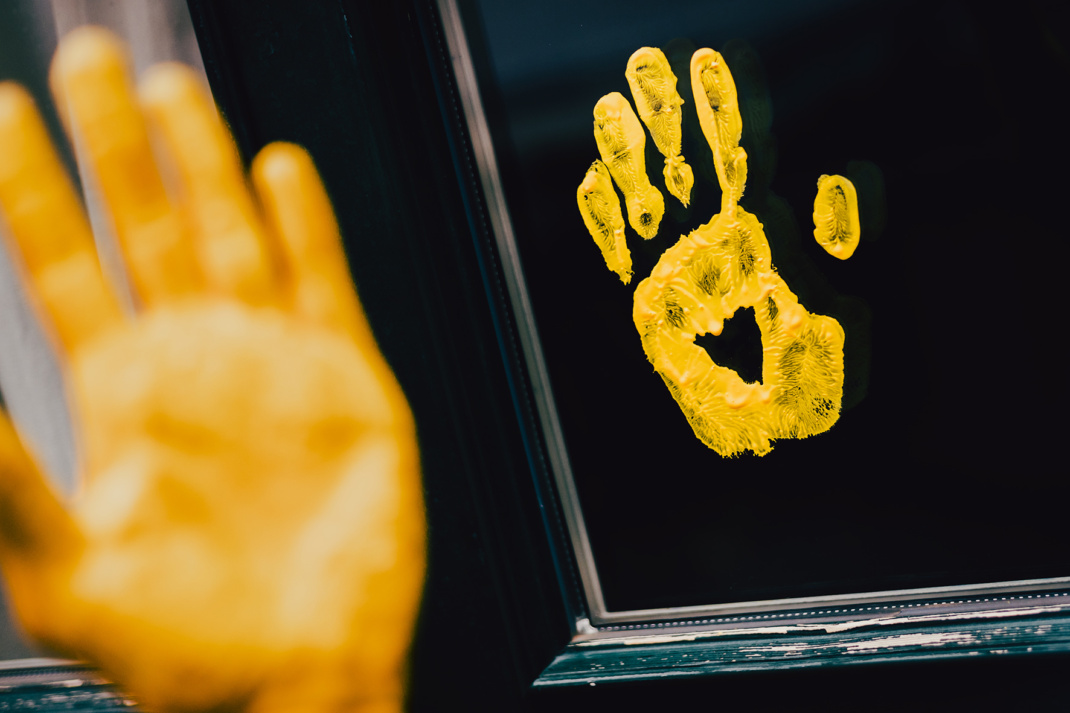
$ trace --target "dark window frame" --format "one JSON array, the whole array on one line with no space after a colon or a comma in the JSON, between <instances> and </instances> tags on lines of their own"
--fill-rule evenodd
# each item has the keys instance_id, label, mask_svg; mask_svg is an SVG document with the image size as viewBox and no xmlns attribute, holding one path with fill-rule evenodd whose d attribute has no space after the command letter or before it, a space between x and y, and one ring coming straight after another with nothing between
<instances>
[{"instance_id":1,"label":"dark window frame","mask_svg":"<svg viewBox=\"0 0 1070 713\"><path fill-rule=\"evenodd\" d=\"M394 10L371 10L343 0L331 21L346 23L357 93L378 97L396 77L379 76L375 86L359 60L379 54L378 68L404 64L407 78L424 93L413 99L428 111L433 98L442 133L425 136L452 165L437 165L454 183L450 190L463 207L442 230L466 242L461 259L475 284L465 283L471 312L449 311L450 331L460 330L463 322L481 322L478 342L468 343L488 360L480 375L451 373L452 379L494 378L498 398L478 403L477 411L495 405L495 420L508 431L510 469L498 471L491 462L469 463L470 507L481 521L487 546L481 553L496 572L496 597L523 686L541 689L742 672L877 663L970 659L979 657L1070 652L1070 598L1058 591L946 596L907 595L894 604L851 607L839 606L727 616L699 627L659 620L601 628L590 626L550 469L516 324L493 231L496 225L479 174L479 159L471 141L439 6L429 1L400 5ZM243 24L235 3L190 0L214 93L235 130L246 158L268 139L289 138L313 145L317 137L300 123L307 106L288 109L292 137L251 128L271 121L255 115L254 106L282 105L263 84L252 94L238 74L265 76L270 70L230 52L223 33L258 33ZM355 30L373 19L401 34L370 48L359 43L370 36ZM439 547L460 548L460 543L435 542L435 479L429 478L432 562ZM477 450L500 448L495 435L477 429L465 433ZM436 608L436 576L444 575L433 564L427 606ZM371 306L371 318L389 359L394 355ZM359 241L347 230L351 261L359 261ZM387 154L399 141L368 135ZM441 567L466 559L457 552L444 552ZM419 154L419 148L398 155L398 163ZM425 461L438 460L425 443ZM335 203L346 213L345 201L335 194ZM517 553L538 554L525 562ZM529 586L536 579L541 586L537 594ZM505 484L506 474L521 481ZM336 105L323 91L325 105Z\"/></svg>"}]
</instances>

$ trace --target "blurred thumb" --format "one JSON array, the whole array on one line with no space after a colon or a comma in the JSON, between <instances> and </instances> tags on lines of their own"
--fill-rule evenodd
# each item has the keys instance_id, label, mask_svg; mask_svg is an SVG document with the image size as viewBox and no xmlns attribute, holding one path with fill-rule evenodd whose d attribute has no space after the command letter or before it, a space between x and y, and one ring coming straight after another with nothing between
<instances>
[{"instance_id":1,"label":"blurred thumb","mask_svg":"<svg viewBox=\"0 0 1070 713\"><path fill-rule=\"evenodd\" d=\"M5 411L0 407L0 562L13 606L27 632L46 643L52 643L48 624L56 614L57 598L65 598L66 577L83 547L82 537L77 526L57 497L23 444ZM57 577L64 581L62 595L57 589Z\"/></svg>"}]
</instances>

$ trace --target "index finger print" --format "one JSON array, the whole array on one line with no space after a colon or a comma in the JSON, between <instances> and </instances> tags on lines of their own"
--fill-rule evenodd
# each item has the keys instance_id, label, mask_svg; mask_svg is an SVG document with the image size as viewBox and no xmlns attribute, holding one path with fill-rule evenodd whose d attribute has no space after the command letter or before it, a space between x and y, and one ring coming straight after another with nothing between
<instances>
[{"instance_id":1,"label":"index finger print","mask_svg":"<svg viewBox=\"0 0 1070 713\"><path fill-rule=\"evenodd\" d=\"M742 193L746 169L745 159L746 155L739 145L743 126L738 104L738 96L733 77L721 54L709 48L703 48L693 54L690 67L692 89L701 128L712 150L718 179L724 196L734 203Z\"/></svg>"},{"instance_id":2,"label":"index finger print","mask_svg":"<svg viewBox=\"0 0 1070 713\"><path fill-rule=\"evenodd\" d=\"M105 328L121 320L120 308L100 269L91 232L80 202L58 157L30 96L18 85L0 83L0 213L19 249L32 284L31 288L46 312L62 345L70 351Z\"/></svg>"}]
</instances>

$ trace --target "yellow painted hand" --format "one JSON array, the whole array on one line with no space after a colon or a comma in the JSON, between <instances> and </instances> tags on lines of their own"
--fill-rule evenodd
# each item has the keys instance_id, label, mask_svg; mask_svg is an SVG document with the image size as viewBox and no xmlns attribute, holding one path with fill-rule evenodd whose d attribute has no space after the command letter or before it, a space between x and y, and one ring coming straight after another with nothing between
<instances>
[{"instance_id":1,"label":"yellow painted hand","mask_svg":"<svg viewBox=\"0 0 1070 713\"><path fill-rule=\"evenodd\" d=\"M352 287L329 200L307 154L295 145L271 144L253 162L251 195L230 137L193 73L177 65L153 68L136 94L130 86L122 46L101 30L86 28L65 38L52 65L53 91L110 213L139 309L127 318L100 270L89 227L28 95L20 87L0 84L0 211L20 252L31 291L65 356L84 472L81 488L69 510L56 499L5 417L0 418L0 557L16 611L28 632L52 649L97 664L153 711L400 710L405 662L424 573L424 525L414 424L403 394L379 352ZM154 160L150 135L162 155Z\"/></svg>"},{"instance_id":2,"label":"yellow painted hand","mask_svg":"<svg viewBox=\"0 0 1070 713\"><path fill-rule=\"evenodd\" d=\"M634 292L633 317L647 357L666 384L698 437L717 453L728 457L749 450L761 456L771 451L774 439L801 438L827 431L839 417L844 377L843 357L844 331L835 319L809 313L774 268L769 244L759 219L739 205L747 179L747 156L740 143L743 126L734 80L720 53L701 48L691 57L690 80L700 126L710 147L722 195L720 213L665 251L649 277L641 281ZM584 221L610 267L627 284L632 274L620 205L609 175L625 195L629 216L643 216L646 221L630 221L642 238L654 238L661 218L660 194L645 178L643 155L645 136L624 96L614 93L602 98L595 109L595 136L601 155L578 188L577 198ZM685 205L689 202L691 170L680 155L680 99L674 76L661 50L643 47L630 58L626 72L639 113L666 160L666 188ZM694 342L702 334L720 335L725 322L741 308L752 308L762 336L763 360L761 381L747 384L735 371L714 363L707 351ZM846 260L858 242L858 210L853 187L846 178L822 176L814 211L816 240L831 254ZM659 207L639 211L638 205Z\"/></svg>"}]
</instances>

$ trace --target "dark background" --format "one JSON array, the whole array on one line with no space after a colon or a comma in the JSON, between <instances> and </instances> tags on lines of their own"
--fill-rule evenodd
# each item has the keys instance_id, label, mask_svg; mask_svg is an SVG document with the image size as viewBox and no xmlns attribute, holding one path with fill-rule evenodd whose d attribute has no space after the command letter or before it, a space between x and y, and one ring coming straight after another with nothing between
<instances>
[{"instance_id":1,"label":"dark background","mask_svg":"<svg viewBox=\"0 0 1070 713\"><path fill-rule=\"evenodd\" d=\"M630 609L1067 576L1066 479L1061 435L1065 426L1066 380L1060 357L1064 319L1067 170L1070 154L1064 103L1070 83L1065 11L1034 3L895 2L567 2L474 3L466 16L524 269L608 609ZM687 64L692 48L707 46L723 51L740 91L751 177L742 204L765 224L775 264L808 310L838 318L846 331L845 409L831 431L806 440L779 440L771 454L724 459L699 441L645 357L631 319L631 293L666 247L717 212L719 194L701 133L685 125L684 154L697 173L692 209L686 212L663 188L662 161L648 137L648 173L666 196L667 214L657 238L645 243L628 227L636 274L627 288L607 270L576 209L575 189L597 152L590 113L599 96L615 90L630 96L623 72L629 54L643 45L657 46L684 63L676 68L687 115L694 121ZM852 175L859 190L864 240L852 259L840 263L813 241L811 215L817 177L825 172ZM752 317L737 315L722 338L705 340L716 360L760 376L759 334ZM759 129L771 106L771 132Z\"/></svg>"}]
</instances>

